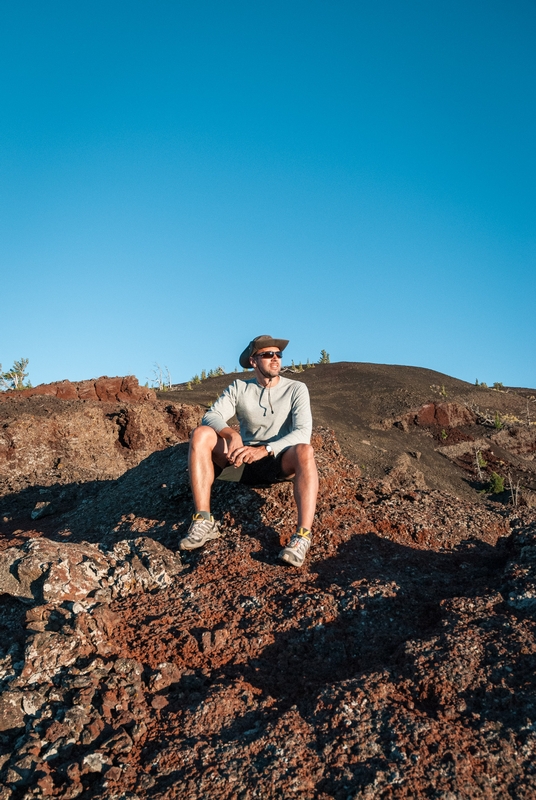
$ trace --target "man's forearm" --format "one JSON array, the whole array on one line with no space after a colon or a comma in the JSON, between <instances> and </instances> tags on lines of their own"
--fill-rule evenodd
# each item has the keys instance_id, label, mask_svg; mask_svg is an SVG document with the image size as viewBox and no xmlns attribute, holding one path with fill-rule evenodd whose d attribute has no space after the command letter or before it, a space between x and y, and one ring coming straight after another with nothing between
<instances>
[{"instance_id":1,"label":"man's forearm","mask_svg":"<svg viewBox=\"0 0 536 800\"><path fill-rule=\"evenodd\" d=\"M234 439L238 439L242 444L242 440L240 435L237 431L230 427L226 427L217 432L217 434L228 442L230 442Z\"/></svg>"}]
</instances>

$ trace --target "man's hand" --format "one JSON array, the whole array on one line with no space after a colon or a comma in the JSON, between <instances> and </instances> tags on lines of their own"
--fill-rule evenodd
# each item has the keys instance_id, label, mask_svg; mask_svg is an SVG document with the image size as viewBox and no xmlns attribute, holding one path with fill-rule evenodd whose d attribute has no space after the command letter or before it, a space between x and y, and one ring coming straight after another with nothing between
<instances>
[{"instance_id":1,"label":"man's hand","mask_svg":"<svg viewBox=\"0 0 536 800\"><path fill-rule=\"evenodd\" d=\"M236 466L233 459L237 450L245 448L240 434L232 428L228 427L219 432L219 436L225 440L226 446L225 454L230 464Z\"/></svg>"},{"instance_id":2,"label":"man's hand","mask_svg":"<svg viewBox=\"0 0 536 800\"><path fill-rule=\"evenodd\" d=\"M267 452L264 446L256 447L246 446L242 445L228 454L228 460L233 466L238 468L240 466L244 463L249 464L257 461L267 456Z\"/></svg>"}]
</instances>

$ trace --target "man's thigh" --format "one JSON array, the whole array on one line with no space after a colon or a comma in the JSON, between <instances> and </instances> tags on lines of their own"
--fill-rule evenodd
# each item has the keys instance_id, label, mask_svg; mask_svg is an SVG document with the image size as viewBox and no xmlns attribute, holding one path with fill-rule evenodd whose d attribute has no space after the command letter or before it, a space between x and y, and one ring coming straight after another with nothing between
<instances>
[{"instance_id":1,"label":"man's thigh","mask_svg":"<svg viewBox=\"0 0 536 800\"><path fill-rule=\"evenodd\" d=\"M281 456L281 470L282 474L285 478L290 479L294 477L295 473L295 469L296 456L295 447L291 446L284 451Z\"/></svg>"},{"instance_id":2,"label":"man's thigh","mask_svg":"<svg viewBox=\"0 0 536 800\"><path fill-rule=\"evenodd\" d=\"M227 441L218 435L215 430L208 426L200 425L193 431L190 441L190 458L195 459L196 454L210 453L212 460L216 466L223 468L228 465L227 454L228 446Z\"/></svg>"},{"instance_id":3,"label":"man's thigh","mask_svg":"<svg viewBox=\"0 0 536 800\"><path fill-rule=\"evenodd\" d=\"M222 469L229 465L227 456L228 448L228 444L226 440L219 436L217 436L217 441L212 451L212 459L215 464Z\"/></svg>"}]
</instances>

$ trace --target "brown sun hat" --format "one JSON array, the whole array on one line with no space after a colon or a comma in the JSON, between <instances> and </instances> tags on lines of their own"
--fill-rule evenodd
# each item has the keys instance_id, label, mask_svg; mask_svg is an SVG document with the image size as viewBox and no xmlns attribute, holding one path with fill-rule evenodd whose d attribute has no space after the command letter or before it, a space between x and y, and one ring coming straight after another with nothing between
<instances>
[{"instance_id":1,"label":"brown sun hat","mask_svg":"<svg viewBox=\"0 0 536 800\"><path fill-rule=\"evenodd\" d=\"M276 350L284 351L290 340L276 339L268 335L260 335L252 340L241 354L239 360L240 365L244 368L250 368L249 358L259 350L268 347L273 347L278 349Z\"/></svg>"}]
</instances>

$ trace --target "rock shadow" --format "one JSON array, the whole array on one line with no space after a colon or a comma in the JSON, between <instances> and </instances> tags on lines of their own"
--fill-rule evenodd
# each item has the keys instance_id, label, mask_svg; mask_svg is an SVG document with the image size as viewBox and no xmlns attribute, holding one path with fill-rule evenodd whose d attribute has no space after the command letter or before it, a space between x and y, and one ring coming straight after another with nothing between
<instances>
[{"instance_id":1,"label":"rock shadow","mask_svg":"<svg viewBox=\"0 0 536 800\"><path fill-rule=\"evenodd\" d=\"M305 718L310 718L319 693L328 686L379 671L388 670L393 676L414 678L414 659L405 652L405 643L439 636L439 648L448 648L443 632L445 620L451 612L444 605L454 598L465 598L476 603L476 619L485 622L486 612L479 611L479 598L495 595L499 597L494 610L486 613L500 629L512 613L500 600L498 593L503 582L502 571L508 555L502 542L495 547L482 542L468 541L452 552L422 551L394 543L371 533L354 536L340 546L335 556L313 565L317 576L301 597L284 592L274 598L282 617L298 616L298 626L283 632L240 672L243 678L262 691L263 695L275 698L280 712L296 705ZM534 658L518 656L507 673L511 685L519 689L526 684L530 667L534 668ZM493 718L493 710L500 705L500 681L495 688L492 684L493 699L488 696L480 713ZM331 596L335 599L336 616L327 623L323 618L323 602ZM437 713L439 701L429 698L422 701L430 713ZM483 658L483 668L493 656L491 652ZM514 713L521 727L521 708ZM511 692L507 702L512 703Z\"/></svg>"},{"instance_id":2,"label":"rock shadow","mask_svg":"<svg viewBox=\"0 0 536 800\"><path fill-rule=\"evenodd\" d=\"M0 546L8 546L13 543L21 544L25 538L41 535L56 541L102 543L112 545L121 540L142 535L148 536L175 551L178 541L184 534L191 520L192 502L187 469L188 443L183 443L154 453L115 480L93 481L87 483L59 484L48 486L33 486L0 499ZM248 520L250 531L259 533L261 541L268 540L273 543L276 532L262 523L260 509L265 501L256 491L240 484L229 484L216 481L213 492L213 506L215 515Z\"/></svg>"}]
</instances>

